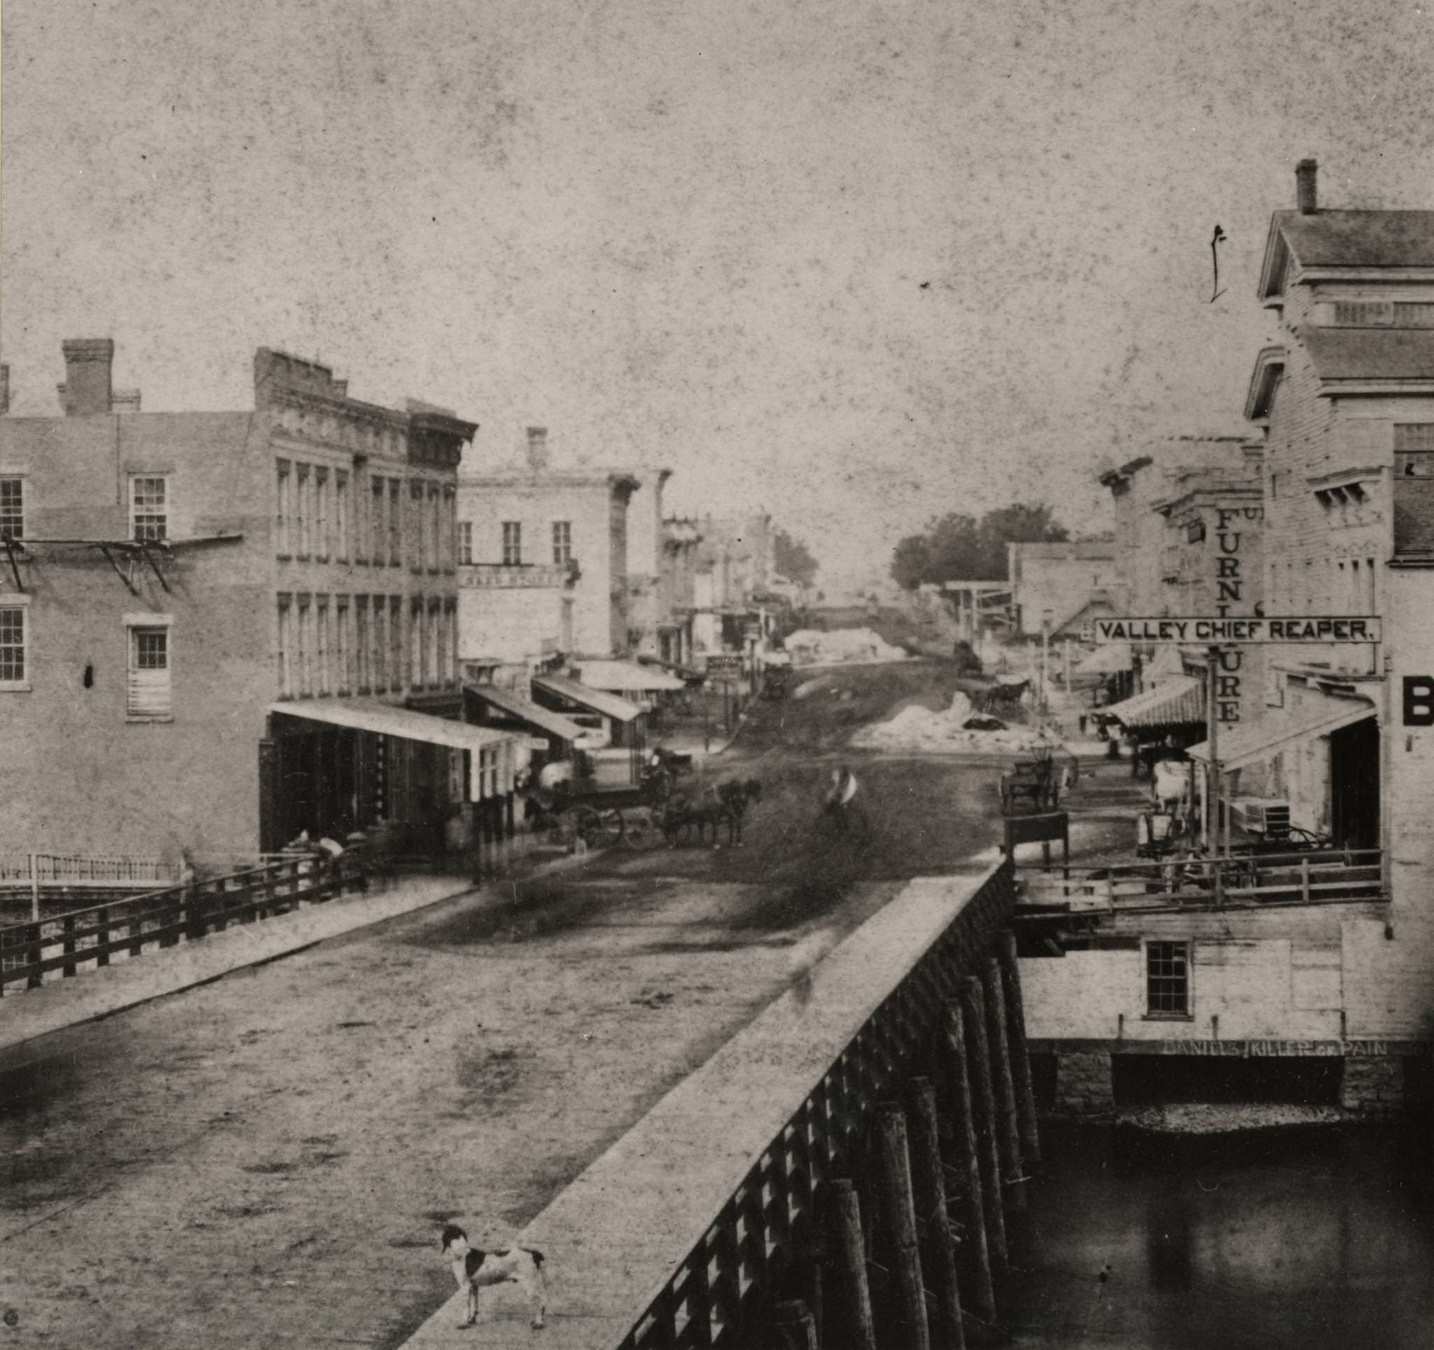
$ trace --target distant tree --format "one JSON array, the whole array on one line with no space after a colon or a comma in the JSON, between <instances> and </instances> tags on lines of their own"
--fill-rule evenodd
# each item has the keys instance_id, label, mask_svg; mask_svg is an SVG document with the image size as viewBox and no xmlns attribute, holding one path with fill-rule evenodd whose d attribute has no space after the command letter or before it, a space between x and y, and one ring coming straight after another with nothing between
<instances>
[{"instance_id":1,"label":"distant tree","mask_svg":"<svg viewBox=\"0 0 1434 1350\"><path fill-rule=\"evenodd\" d=\"M818 570L818 564L803 542L799 540L784 530L777 530L773 539L774 565L776 573L802 586L812 586Z\"/></svg>"},{"instance_id":2,"label":"distant tree","mask_svg":"<svg viewBox=\"0 0 1434 1350\"><path fill-rule=\"evenodd\" d=\"M1006 545L1011 542L1065 541L1069 533L1054 521L1050 506L1020 503L991 510L978 521L969 515L950 513L929 522L924 533L903 537L895 546L889 573L904 589L913 590L923 583L984 579L1007 579Z\"/></svg>"}]
</instances>

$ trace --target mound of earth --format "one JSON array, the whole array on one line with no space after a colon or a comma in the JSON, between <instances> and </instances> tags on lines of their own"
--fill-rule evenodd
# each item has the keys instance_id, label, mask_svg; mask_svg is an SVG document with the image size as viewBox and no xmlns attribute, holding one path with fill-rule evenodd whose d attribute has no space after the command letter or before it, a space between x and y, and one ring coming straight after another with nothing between
<instances>
[{"instance_id":1,"label":"mound of earth","mask_svg":"<svg viewBox=\"0 0 1434 1350\"><path fill-rule=\"evenodd\" d=\"M892 751L999 753L1032 751L1062 744L1058 736L1041 727L989 725L994 720L975 715L968 695L958 690L953 694L950 706L937 712L917 704L904 708L889 720L862 728L852 737L851 745L863 748Z\"/></svg>"},{"instance_id":2,"label":"mound of earth","mask_svg":"<svg viewBox=\"0 0 1434 1350\"><path fill-rule=\"evenodd\" d=\"M799 629L785 638L784 645L796 665L820 665L896 661L906 658L907 652L888 643L871 628L825 630Z\"/></svg>"}]
</instances>

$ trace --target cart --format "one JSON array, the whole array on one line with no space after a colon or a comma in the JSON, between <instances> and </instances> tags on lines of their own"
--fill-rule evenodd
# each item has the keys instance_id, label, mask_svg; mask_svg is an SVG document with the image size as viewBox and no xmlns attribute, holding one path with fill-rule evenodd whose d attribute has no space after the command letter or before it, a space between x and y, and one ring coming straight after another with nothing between
<instances>
[{"instance_id":1,"label":"cart","mask_svg":"<svg viewBox=\"0 0 1434 1350\"><path fill-rule=\"evenodd\" d=\"M554 789L533 789L526 796L528 817L535 832L545 835L553 844L564 844L579 839L587 848L608 848L623 844L635 848L650 848L663 841L658 819L662 805L671 794L674 769L682 771L675 761L691 757L656 756L657 762L644 764L638 785L619 785L559 783Z\"/></svg>"}]
</instances>

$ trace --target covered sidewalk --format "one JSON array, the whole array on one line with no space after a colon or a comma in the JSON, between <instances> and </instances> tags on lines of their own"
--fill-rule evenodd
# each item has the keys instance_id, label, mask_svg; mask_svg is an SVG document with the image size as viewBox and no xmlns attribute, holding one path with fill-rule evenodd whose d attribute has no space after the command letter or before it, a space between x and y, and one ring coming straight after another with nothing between
<instances>
[{"instance_id":1,"label":"covered sidewalk","mask_svg":"<svg viewBox=\"0 0 1434 1350\"><path fill-rule=\"evenodd\" d=\"M466 697L471 697L486 706L485 711L497 713L505 719L519 722L561 742L573 744L585 734L585 728L557 711L543 706L515 691L488 684L467 683L464 687Z\"/></svg>"}]
</instances>

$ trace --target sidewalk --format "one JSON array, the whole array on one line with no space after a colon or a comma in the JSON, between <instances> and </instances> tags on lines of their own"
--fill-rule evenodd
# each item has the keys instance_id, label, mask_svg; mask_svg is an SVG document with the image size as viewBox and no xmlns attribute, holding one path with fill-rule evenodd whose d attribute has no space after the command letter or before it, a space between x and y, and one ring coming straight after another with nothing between
<instances>
[{"instance_id":1,"label":"sidewalk","mask_svg":"<svg viewBox=\"0 0 1434 1350\"><path fill-rule=\"evenodd\" d=\"M297 953L320 942L389 920L464 894L488 891L493 905L509 902L511 882L578 865L585 855L570 855L542 862L493 887L479 887L459 876L405 876L379 891L340 897L258 922L236 926L169 949L150 951L102 968L86 969L71 977L52 975L40 989L14 989L0 998L0 1052L30 1040L220 978L228 973Z\"/></svg>"}]
</instances>

